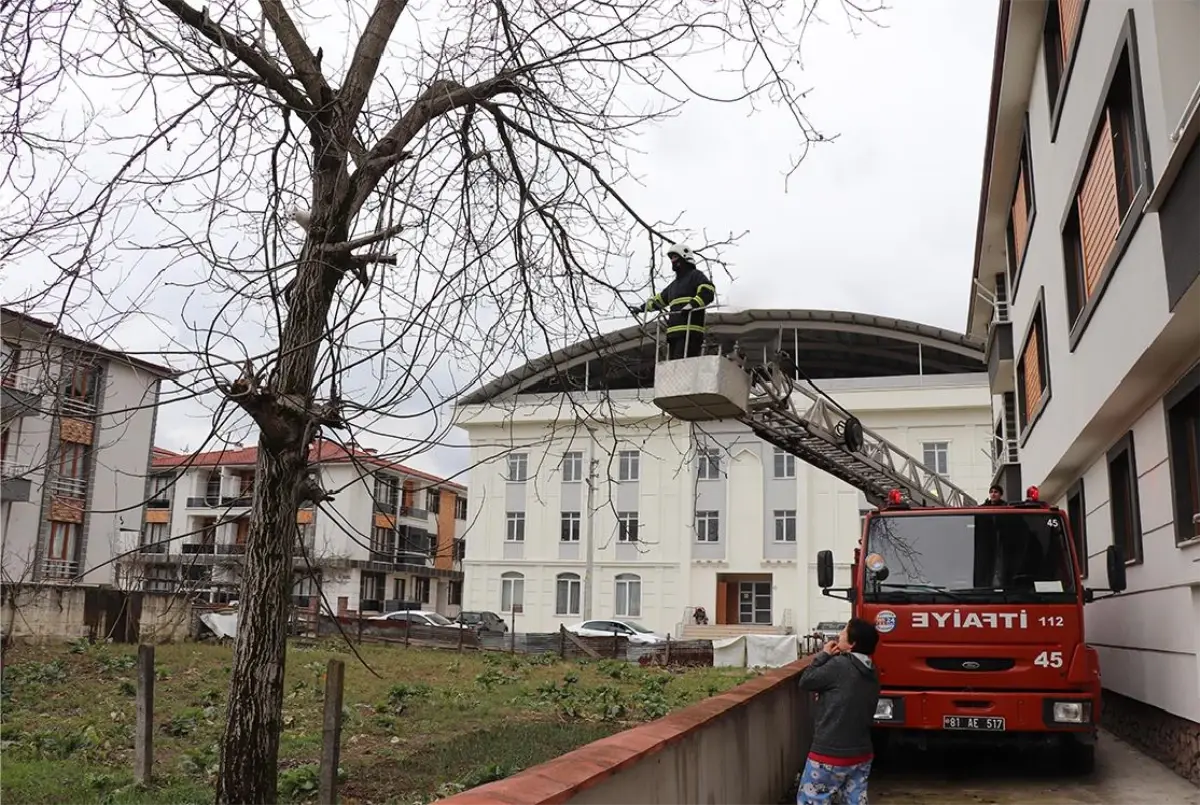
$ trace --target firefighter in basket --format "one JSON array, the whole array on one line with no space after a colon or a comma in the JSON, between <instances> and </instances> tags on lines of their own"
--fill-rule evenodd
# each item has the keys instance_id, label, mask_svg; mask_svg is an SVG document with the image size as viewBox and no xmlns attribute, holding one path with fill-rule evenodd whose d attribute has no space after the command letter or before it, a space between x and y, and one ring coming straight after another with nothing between
<instances>
[{"instance_id":1,"label":"firefighter in basket","mask_svg":"<svg viewBox=\"0 0 1200 805\"><path fill-rule=\"evenodd\" d=\"M643 306L630 306L629 310L634 315L661 310L667 311L667 328L668 360L701 355L705 331L705 309L715 301L715 287L705 273L697 267L695 254L687 244L674 244L666 251L676 277L664 290L645 302Z\"/></svg>"}]
</instances>

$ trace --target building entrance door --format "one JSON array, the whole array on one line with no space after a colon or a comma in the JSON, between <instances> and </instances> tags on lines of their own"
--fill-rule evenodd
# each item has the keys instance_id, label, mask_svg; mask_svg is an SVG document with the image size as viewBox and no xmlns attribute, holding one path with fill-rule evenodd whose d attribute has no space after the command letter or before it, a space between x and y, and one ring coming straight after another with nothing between
<instances>
[{"instance_id":1,"label":"building entrance door","mask_svg":"<svg viewBox=\"0 0 1200 805\"><path fill-rule=\"evenodd\" d=\"M739 623L746 624L768 625L772 624L772 582L748 582L739 582Z\"/></svg>"}]
</instances>

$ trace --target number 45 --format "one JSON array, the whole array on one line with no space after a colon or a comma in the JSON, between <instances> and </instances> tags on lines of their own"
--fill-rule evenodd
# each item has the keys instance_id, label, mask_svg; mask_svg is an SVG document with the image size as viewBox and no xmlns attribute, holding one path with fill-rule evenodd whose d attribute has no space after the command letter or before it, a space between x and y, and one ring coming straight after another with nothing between
<instances>
[{"instance_id":1,"label":"number 45","mask_svg":"<svg viewBox=\"0 0 1200 805\"><path fill-rule=\"evenodd\" d=\"M1049 652L1043 651L1035 657L1034 664L1037 666L1042 667L1061 668L1063 665L1063 656L1061 652Z\"/></svg>"}]
</instances>

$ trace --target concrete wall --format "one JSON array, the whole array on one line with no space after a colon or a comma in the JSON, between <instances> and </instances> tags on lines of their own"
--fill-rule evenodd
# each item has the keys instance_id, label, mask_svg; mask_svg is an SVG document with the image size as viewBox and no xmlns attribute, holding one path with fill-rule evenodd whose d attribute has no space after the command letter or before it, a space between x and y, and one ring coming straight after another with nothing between
<instances>
[{"instance_id":1,"label":"concrete wall","mask_svg":"<svg viewBox=\"0 0 1200 805\"><path fill-rule=\"evenodd\" d=\"M85 600L89 594L96 595L97 589L75 586L24 584L9 584L0 589L0 633L5 639L38 642L66 641L94 636L102 640L112 630L107 618L102 612L89 617ZM143 643L173 642L187 638L191 626L192 607L185 597L153 593L134 593L141 598L140 628L136 636Z\"/></svg>"},{"instance_id":2,"label":"concrete wall","mask_svg":"<svg viewBox=\"0 0 1200 805\"><path fill-rule=\"evenodd\" d=\"M799 690L797 679L810 660L806 659L764 675L722 695L716 696L655 721L605 738L513 776L439 801L445 805L490 805L497 802L525 805L566 802L591 805L622 803L778 803L786 796L803 765L811 739L810 696Z\"/></svg>"},{"instance_id":3,"label":"concrete wall","mask_svg":"<svg viewBox=\"0 0 1200 805\"><path fill-rule=\"evenodd\" d=\"M468 431L473 450L464 608L502 612L502 574L519 572L524 578L524 612L517 616L517 631L549 631L587 616L586 600L579 613L556 613L556 578L564 572L584 576L587 548L587 485L561 480L562 454L582 451L585 476L589 459L596 461L592 524L594 552L591 618L615 617L616 576L629 573L641 579L641 623L663 634L673 631L688 607L704 606L715 623L718 574L769 574L772 584L772 623L806 631L820 621L848 617L848 604L822 596L816 585L815 556L820 549L832 549L845 577L860 533L860 511L869 506L858 490L797 460L794 479L774 478L774 450L736 422L690 424L666 418L647 396L616 391L606 398L594 393L565 396L523 395L495 406L470 406L459 411L459 424ZM980 500L990 482L990 401L985 374L962 375L824 380L820 386L877 433L922 461L923 442L947 442L949 477ZM698 542L693 524L696 510L720 511L720 541ZM774 508L796 509L796 542L774 543ZM718 448L722 471L716 480L697 480L697 447ZM639 451L640 476L636 484L618 481L618 455L621 450ZM640 529L638 544L617 541L618 511L637 511ZM560 537L562 512L581 512L581 541L564 545ZM527 454L528 481L517 483L507 481L507 456L512 453ZM525 539L519 543L506 541L506 513L510 511L525 512Z\"/></svg>"}]
</instances>

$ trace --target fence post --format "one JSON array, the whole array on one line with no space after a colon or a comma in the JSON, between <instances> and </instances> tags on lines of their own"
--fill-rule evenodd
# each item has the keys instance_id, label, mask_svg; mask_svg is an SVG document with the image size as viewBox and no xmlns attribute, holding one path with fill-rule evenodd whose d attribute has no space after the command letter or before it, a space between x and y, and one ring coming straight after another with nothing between
<instances>
[{"instance_id":1,"label":"fence post","mask_svg":"<svg viewBox=\"0 0 1200 805\"><path fill-rule=\"evenodd\" d=\"M560 623L559 640L559 649L560 659L565 659L566 651L566 632L565 625Z\"/></svg>"},{"instance_id":2,"label":"fence post","mask_svg":"<svg viewBox=\"0 0 1200 805\"><path fill-rule=\"evenodd\" d=\"M357 642L361 645L363 637L363 618L361 608L357 610Z\"/></svg>"},{"instance_id":3,"label":"fence post","mask_svg":"<svg viewBox=\"0 0 1200 805\"><path fill-rule=\"evenodd\" d=\"M337 801L337 786L341 731L344 676L344 664L341 660L331 659L327 663L323 718L323 743L319 782L319 801L323 804L334 805Z\"/></svg>"},{"instance_id":4,"label":"fence post","mask_svg":"<svg viewBox=\"0 0 1200 805\"><path fill-rule=\"evenodd\" d=\"M666 641L665 656L664 665L669 667L671 664L671 637L669 633L666 637Z\"/></svg>"},{"instance_id":5,"label":"fence post","mask_svg":"<svg viewBox=\"0 0 1200 805\"><path fill-rule=\"evenodd\" d=\"M404 646L407 648L410 644L410 634L412 627L412 622L411 618L406 618L403 620L404 628Z\"/></svg>"},{"instance_id":6,"label":"fence post","mask_svg":"<svg viewBox=\"0 0 1200 805\"><path fill-rule=\"evenodd\" d=\"M618 633L614 628L613 636L613 640L612 649L613 653L612 655L614 659L618 658L619 654L618 648L619 644L619 638Z\"/></svg>"},{"instance_id":7,"label":"fence post","mask_svg":"<svg viewBox=\"0 0 1200 805\"><path fill-rule=\"evenodd\" d=\"M458 651L462 653L464 645L464 636L465 638L466 625L462 623L459 623L458 638Z\"/></svg>"},{"instance_id":8,"label":"fence post","mask_svg":"<svg viewBox=\"0 0 1200 805\"><path fill-rule=\"evenodd\" d=\"M153 645L138 645L137 691L135 723L135 745L134 778L137 783L147 783L151 779L153 760L153 713L155 673L154 668L154 660L155 650Z\"/></svg>"}]
</instances>

